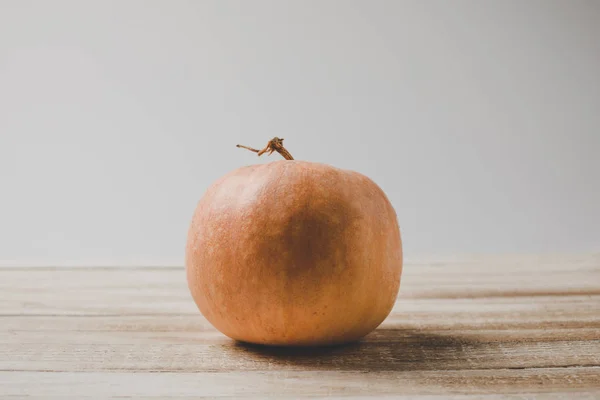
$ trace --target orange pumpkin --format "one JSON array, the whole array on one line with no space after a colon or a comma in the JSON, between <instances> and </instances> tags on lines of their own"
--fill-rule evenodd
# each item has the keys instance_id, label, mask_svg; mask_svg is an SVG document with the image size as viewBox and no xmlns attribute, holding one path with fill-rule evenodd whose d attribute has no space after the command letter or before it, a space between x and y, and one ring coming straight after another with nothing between
<instances>
[{"instance_id":1,"label":"orange pumpkin","mask_svg":"<svg viewBox=\"0 0 600 400\"><path fill-rule=\"evenodd\" d=\"M226 175L211 186L198 204L189 230L186 251L186 265L188 285L193 298L203 315L222 333L239 341L271 345L325 345L356 341L376 328L389 315L398 293L402 268L402 250L400 234L395 211L383 191L371 180L364 175L323 164L292 160L285 160L240 168ZM286 152L278 138L281 149L270 141L270 151Z\"/></svg>"}]
</instances>

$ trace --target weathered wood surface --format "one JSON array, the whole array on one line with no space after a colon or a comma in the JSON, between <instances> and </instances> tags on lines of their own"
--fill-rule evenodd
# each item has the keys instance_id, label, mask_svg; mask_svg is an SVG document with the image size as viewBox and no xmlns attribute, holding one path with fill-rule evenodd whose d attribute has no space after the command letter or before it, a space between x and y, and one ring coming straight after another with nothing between
<instances>
[{"instance_id":1,"label":"weathered wood surface","mask_svg":"<svg viewBox=\"0 0 600 400\"><path fill-rule=\"evenodd\" d=\"M326 349L273 349L236 344L213 329L199 313L188 294L183 268L0 268L0 398L198 398L207 397L250 399L320 397L352 399L375 397L390 398L499 398L600 399L600 255L574 256L463 257L406 262L399 301L389 318L360 344Z\"/></svg>"}]
</instances>

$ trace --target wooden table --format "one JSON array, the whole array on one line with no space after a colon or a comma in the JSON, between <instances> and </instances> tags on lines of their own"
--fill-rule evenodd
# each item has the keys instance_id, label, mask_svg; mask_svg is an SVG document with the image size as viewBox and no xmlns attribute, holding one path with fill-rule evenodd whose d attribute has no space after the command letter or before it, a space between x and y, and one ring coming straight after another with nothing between
<instances>
[{"instance_id":1,"label":"wooden table","mask_svg":"<svg viewBox=\"0 0 600 400\"><path fill-rule=\"evenodd\" d=\"M399 301L389 318L361 343L337 348L302 350L263 348L237 344L214 330L198 312L188 293L183 268L0 268L0 398L7 398L189 398L212 397L242 399L325 397L351 399L375 397L448 398L497 398L512 395L516 398L600 398L600 255L574 256L462 257L457 258L409 260L405 266Z\"/></svg>"}]
</instances>

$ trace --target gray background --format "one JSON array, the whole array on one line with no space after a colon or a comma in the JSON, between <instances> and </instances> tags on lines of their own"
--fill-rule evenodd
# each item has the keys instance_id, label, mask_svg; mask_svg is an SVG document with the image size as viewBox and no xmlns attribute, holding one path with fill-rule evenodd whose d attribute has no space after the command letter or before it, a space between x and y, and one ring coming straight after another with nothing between
<instances>
[{"instance_id":1,"label":"gray background","mask_svg":"<svg viewBox=\"0 0 600 400\"><path fill-rule=\"evenodd\" d=\"M247 164L272 161L234 147L237 142L259 148L275 135L283 138L295 158L323 162L361 172L373 178L387 192L399 215L407 256L427 254L600 251L600 1L216 1L50 1L0 0L0 265L181 265L188 224L196 203L210 183L228 171Z\"/></svg>"}]
</instances>

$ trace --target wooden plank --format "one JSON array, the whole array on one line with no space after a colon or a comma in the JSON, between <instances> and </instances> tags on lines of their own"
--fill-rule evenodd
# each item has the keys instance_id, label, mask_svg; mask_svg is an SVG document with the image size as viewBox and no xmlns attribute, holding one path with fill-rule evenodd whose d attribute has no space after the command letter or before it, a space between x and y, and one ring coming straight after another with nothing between
<instances>
[{"instance_id":1,"label":"wooden plank","mask_svg":"<svg viewBox=\"0 0 600 400\"><path fill-rule=\"evenodd\" d=\"M197 312L187 289L183 268L128 268L124 269L112 268L88 269L33 268L29 269L0 269L0 291L2 298L0 305L0 315L28 314L111 315L193 314ZM401 287L401 298L462 299L495 297L512 300L517 297L562 297L574 295L600 295L600 256L591 256L588 258L575 257L571 264L559 257L560 262L539 257L543 262L527 264L518 257L491 257L487 262L469 258L463 263L406 264Z\"/></svg>"},{"instance_id":2,"label":"wooden plank","mask_svg":"<svg viewBox=\"0 0 600 400\"><path fill-rule=\"evenodd\" d=\"M182 268L52 268L0 269L0 398L128 397L167 398L203 397L246 398L328 396L350 398L399 395L423 398L464 398L528 393L537 398L600 398L600 255L582 256L539 256L469 257L444 260L414 261L406 265L399 300L389 318L360 344L326 349L272 349L237 344L221 335L200 315L189 295Z\"/></svg>"},{"instance_id":3,"label":"wooden plank","mask_svg":"<svg viewBox=\"0 0 600 400\"><path fill-rule=\"evenodd\" d=\"M125 370L138 371L212 371L229 369L255 371L277 368L300 370L313 368L316 363L323 368L369 371L377 370L468 369L556 367L600 365L600 318L561 319L538 327L511 314L512 324L486 324L486 320L496 318L489 312L481 311L462 316L462 320L443 323L443 315L454 315L447 307L436 313L432 311L425 312L426 318L406 323L396 314L360 344L317 352L271 350L237 345L217 332L199 315L128 317L116 316L73 317L69 316L41 317L17 316L3 318L5 333L0 339L0 370L104 371ZM586 305L581 310L600 306L600 296L594 296L585 302L573 303ZM543 315L544 307L537 312L540 319Z\"/></svg>"},{"instance_id":4,"label":"wooden plank","mask_svg":"<svg viewBox=\"0 0 600 400\"><path fill-rule=\"evenodd\" d=\"M598 396L600 393L597 389L599 373L598 368L581 368L574 370L559 368L545 368L526 370L477 370L466 373L462 371L416 371L359 373L355 372L323 371L318 373L302 371L290 372L271 371L267 372L242 372L232 371L228 373L209 372L201 374L187 373L59 373L37 372L0 372L0 392L5 396L19 396L58 397L67 395L76 398L140 397L165 398L185 397L194 398L210 397L249 398L291 398L327 396L337 396L345 398L388 396L402 394L412 398L416 395L444 395L437 398L446 398L450 394L470 395L478 398L483 394L517 394L522 393L537 394L561 392L571 398L577 394Z\"/></svg>"},{"instance_id":5,"label":"wooden plank","mask_svg":"<svg viewBox=\"0 0 600 400\"><path fill-rule=\"evenodd\" d=\"M430 370L511 369L563 367L600 366L600 340L587 341L567 340L560 341L500 342L470 341L463 337L417 333L381 331L371 341L338 349L316 350L293 350L267 349L236 345L195 344L193 337L185 341L168 337L160 340L144 340L139 336L127 343L101 343L101 335L87 343L20 343L5 345L1 355L0 370L84 372L109 371L195 372L228 371L310 370L389 371Z\"/></svg>"}]
</instances>

